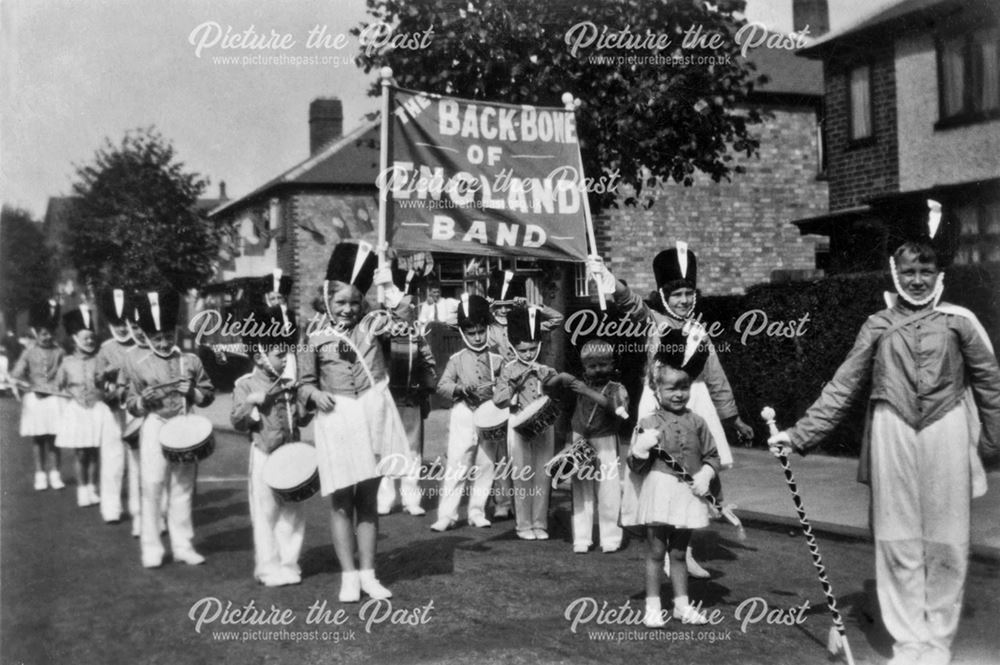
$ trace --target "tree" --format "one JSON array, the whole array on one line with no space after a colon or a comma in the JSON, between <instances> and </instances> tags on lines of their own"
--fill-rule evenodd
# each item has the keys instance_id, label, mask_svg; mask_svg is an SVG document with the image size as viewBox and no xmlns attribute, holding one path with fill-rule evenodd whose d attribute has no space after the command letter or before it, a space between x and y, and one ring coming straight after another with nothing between
<instances>
[{"instance_id":1,"label":"tree","mask_svg":"<svg viewBox=\"0 0 1000 665\"><path fill-rule=\"evenodd\" d=\"M561 95L568 91L583 102L576 114L584 166L589 177L617 169L622 182L639 192L651 176L691 185L697 169L720 181L744 170L732 162L732 152L753 156L758 150L758 140L749 132L749 125L760 122L759 112L747 103L753 89L752 66L740 57L735 34L745 21L732 15L744 8L744 0L720 0L713 7L699 0L576 0L572 2L537 2L524 0L368 0L368 13L376 20L351 31L361 37L361 52L357 60L367 73L388 64L402 87L474 99L561 107ZM394 27L391 37L375 38L380 22ZM595 203L608 205L615 197L611 192ZM377 81L369 94L380 94ZM417 35L429 36L418 44Z\"/></svg>"},{"instance_id":2,"label":"tree","mask_svg":"<svg viewBox=\"0 0 1000 665\"><path fill-rule=\"evenodd\" d=\"M182 292L201 286L212 276L219 246L219 231L196 210L196 201L209 182L198 174L186 172L183 163L176 161L173 146L151 127L128 132L118 146L107 139L90 164L76 167L77 179L73 189L81 198L78 216L70 226L68 237L72 259L84 283L99 287L111 285L134 290L161 289L170 286Z\"/></svg>"},{"instance_id":3,"label":"tree","mask_svg":"<svg viewBox=\"0 0 1000 665\"><path fill-rule=\"evenodd\" d=\"M39 223L32 219L31 213L25 210L4 205L0 214L0 301L8 326L12 327L17 313L51 296L53 290L54 274L51 249L45 245L43 232Z\"/></svg>"}]
</instances>

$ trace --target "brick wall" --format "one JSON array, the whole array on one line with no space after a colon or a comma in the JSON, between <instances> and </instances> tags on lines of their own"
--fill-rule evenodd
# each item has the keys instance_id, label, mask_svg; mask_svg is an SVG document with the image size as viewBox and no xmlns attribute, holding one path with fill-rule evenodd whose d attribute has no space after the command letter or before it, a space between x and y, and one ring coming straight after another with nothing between
<instances>
[{"instance_id":1,"label":"brick wall","mask_svg":"<svg viewBox=\"0 0 1000 665\"><path fill-rule=\"evenodd\" d=\"M743 293L748 286L768 281L774 269L814 269L814 239L801 236L791 220L827 213L827 183L817 180L818 167L815 111L801 107L778 107L759 129L761 143L759 159L735 158L748 169L745 174L734 174L732 182L715 183L703 176L690 188L671 182L659 187L657 201L649 208L621 207L603 212L595 222L598 246L614 272L642 294L656 287L651 266L653 255L680 240L686 240L699 259L699 288L703 293L714 295Z\"/></svg>"},{"instance_id":2,"label":"brick wall","mask_svg":"<svg viewBox=\"0 0 1000 665\"><path fill-rule=\"evenodd\" d=\"M377 203L373 187L371 192L360 190L335 193L296 192L290 201L294 250L294 260L296 280L299 286L296 310L302 320L309 320L313 314L311 302L323 284L329 259L334 247L341 239L350 238L363 239L375 244L375 229L377 225ZM310 224L321 233L315 234L302 227L303 222Z\"/></svg>"},{"instance_id":3,"label":"brick wall","mask_svg":"<svg viewBox=\"0 0 1000 665\"><path fill-rule=\"evenodd\" d=\"M894 51L892 41L887 39L885 43L866 52L867 60L826 60L825 84L826 136L828 160L830 212L864 204L869 197L898 191L898 153ZM852 67L871 64L873 123L873 140L863 145L852 145L849 139L849 74Z\"/></svg>"}]
</instances>

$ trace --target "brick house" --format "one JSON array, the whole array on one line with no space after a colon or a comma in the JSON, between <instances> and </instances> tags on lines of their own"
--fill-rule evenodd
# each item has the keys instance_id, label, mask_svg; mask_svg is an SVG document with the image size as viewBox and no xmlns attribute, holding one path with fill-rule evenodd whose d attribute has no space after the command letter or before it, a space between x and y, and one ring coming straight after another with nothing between
<instances>
[{"instance_id":1,"label":"brick house","mask_svg":"<svg viewBox=\"0 0 1000 665\"><path fill-rule=\"evenodd\" d=\"M799 51L798 55L824 64L825 148L830 195L828 213L795 220L800 232L830 236L829 272L840 273L884 268L888 253L913 224L923 224L927 216L926 199L935 199L944 205L943 231L950 255L958 265L1000 261L1000 51L997 5L985 2L973 3L956 0L903 0L852 27L826 37Z\"/></svg>"}]
</instances>

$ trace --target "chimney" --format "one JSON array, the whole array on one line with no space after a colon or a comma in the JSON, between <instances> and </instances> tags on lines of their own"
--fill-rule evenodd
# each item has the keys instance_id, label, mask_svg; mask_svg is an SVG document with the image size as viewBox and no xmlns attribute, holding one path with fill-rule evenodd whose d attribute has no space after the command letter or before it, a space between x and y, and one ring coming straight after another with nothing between
<instances>
[{"instance_id":1,"label":"chimney","mask_svg":"<svg viewBox=\"0 0 1000 665\"><path fill-rule=\"evenodd\" d=\"M225 181L220 181L219 186L219 197L218 197L220 201L227 201L228 199L226 191L226 185Z\"/></svg>"},{"instance_id":2,"label":"chimney","mask_svg":"<svg viewBox=\"0 0 1000 665\"><path fill-rule=\"evenodd\" d=\"M793 0L793 30L797 32L808 26L810 36L814 38L829 32L829 15L828 0Z\"/></svg>"},{"instance_id":3,"label":"chimney","mask_svg":"<svg viewBox=\"0 0 1000 665\"><path fill-rule=\"evenodd\" d=\"M310 154L314 155L331 142L341 137L343 128L343 115L341 99L335 98L317 98L311 102L309 109L310 143Z\"/></svg>"}]
</instances>

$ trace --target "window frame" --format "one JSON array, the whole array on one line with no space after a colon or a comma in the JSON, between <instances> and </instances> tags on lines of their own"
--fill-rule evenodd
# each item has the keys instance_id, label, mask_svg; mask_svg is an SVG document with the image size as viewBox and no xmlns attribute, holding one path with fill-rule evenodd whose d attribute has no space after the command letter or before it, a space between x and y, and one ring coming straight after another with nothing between
<instances>
[{"instance_id":1,"label":"window frame","mask_svg":"<svg viewBox=\"0 0 1000 665\"><path fill-rule=\"evenodd\" d=\"M934 130L940 130L986 122L1000 118L1000 101L996 108L984 110L974 110L974 96L978 88L973 82L974 37L977 30L970 30L962 33L949 33L935 37L935 51L937 78L938 108L938 119L934 125ZM951 115L946 115L944 48L946 44L957 40L961 42L961 50L963 70L962 79L962 107L960 111ZM1000 28L996 26L987 26L984 30L994 30L998 47L998 62L996 68L996 75L1000 80Z\"/></svg>"}]
</instances>

